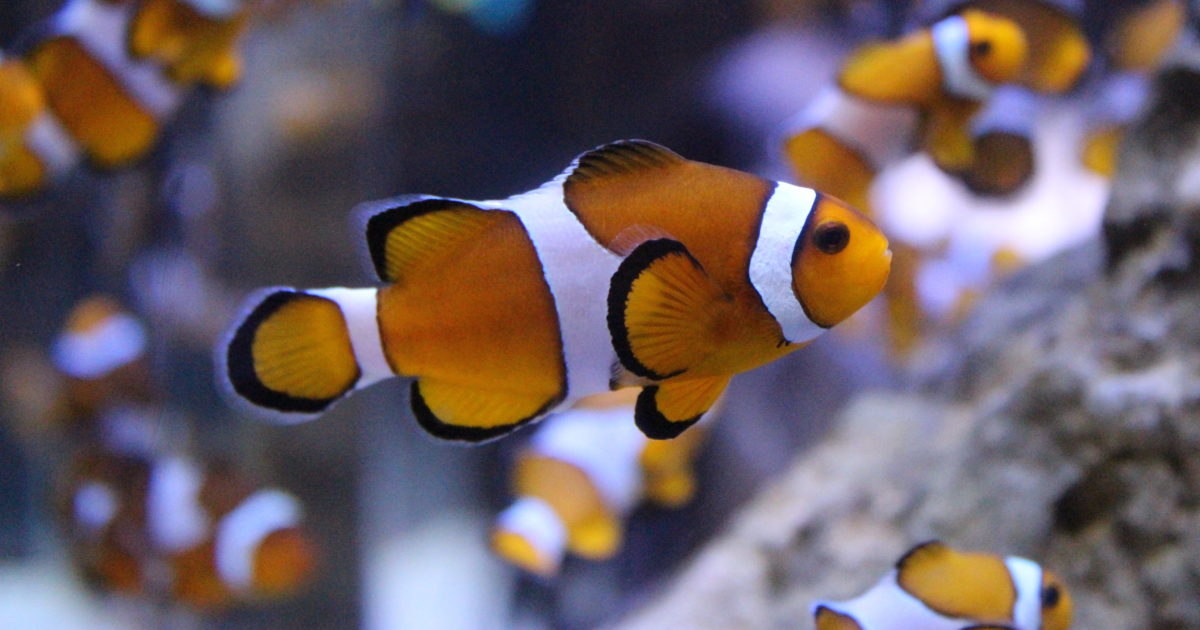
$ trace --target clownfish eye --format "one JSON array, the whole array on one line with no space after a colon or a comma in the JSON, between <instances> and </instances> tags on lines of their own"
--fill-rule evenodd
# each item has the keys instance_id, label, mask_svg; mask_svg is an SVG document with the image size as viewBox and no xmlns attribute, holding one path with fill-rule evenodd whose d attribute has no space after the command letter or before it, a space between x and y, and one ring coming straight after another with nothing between
<instances>
[{"instance_id":1,"label":"clownfish eye","mask_svg":"<svg viewBox=\"0 0 1200 630\"><path fill-rule=\"evenodd\" d=\"M1061 596L1059 588L1055 585L1052 584L1047 586L1041 592L1042 608L1053 608L1059 603Z\"/></svg>"},{"instance_id":2,"label":"clownfish eye","mask_svg":"<svg viewBox=\"0 0 1200 630\"><path fill-rule=\"evenodd\" d=\"M989 40L984 40L971 44L970 49L970 55L973 57L980 57L988 55L991 51L992 45Z\"/></svg>"},{"instance_id":3,"label":"clownfish eye","mask_svg":"<svg viewBox=\"0 0 1200 630\"><path fill-rule=\"evenodd\" d=\"M840 252L846 248L850 238L850 232L848 227L843 223L836 221L819 224L813 233L813 242L817 249L826 254L832 255Z\"/></svg>"}]
</instances>

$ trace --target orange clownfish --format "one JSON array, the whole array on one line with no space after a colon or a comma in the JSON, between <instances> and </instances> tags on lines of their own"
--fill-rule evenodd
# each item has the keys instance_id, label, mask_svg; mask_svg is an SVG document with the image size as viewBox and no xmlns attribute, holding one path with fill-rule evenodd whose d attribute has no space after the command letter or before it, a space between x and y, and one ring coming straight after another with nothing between
<instances>
[{"instance_id":1,"label":"orange clownfish","mask_svg":"<svg viewBox=\"0 0 1200 630\"><path fill-rule=\"evenodd\" d=\"M628 389L588 398L577 407L551 416L542 424L516 461L511 483L517 500L497 517L491 540L493 551L512 564L533 573L548 577L556 574L567 551L589 559L600 560L612 557L621 547L624 520L641 499L674 508L687 502L694 495L695 483L691 464L704 438L703 424L673 440L648 440L631 422L637 393Z\"/></svg>"},{"instance_id":2,"label":"orange clownfish","mask_svg":"<svg viewBox=\"0 0 1200 630\"><path fill-rule=\"evenodd\" d=\"M969 121L997 85L1015 79L1026 61L1026 36L1013 21L971 9L897 40L866 45L854 53L842 67L835 85L827 87L793 122L785 140L785 152L801 182L840 197L859 208L869 208L868 192L875 175L884 167L908 154L916 143L947 171L969 167L973 159L969 130Z\"/></svg>"},{"instance_id":3,"label":"orange clownfish","mask_svg":"<svg viewBox=\"0 0 1200 630\"><path fill-rule=\"evenodd\" d=\"M84 159L98 168L119 168L145 155L155 145L163 125L176 113L190 89L199 84L224 89L239 79L241 64L235 47L246 25L247 13L236 0L71 0L41 28L20 61L25 73L0 73L0 93L16 88L41 92L34 113L23 112L21 126L5 119L5 106L0 102L0 132L19 133L20 141L0 141L0 197L18 197L38 192Z\"/></svg>"},{"instance_id":4,"label":"orange clownfish","mask_svg":"<svg viewBox=\"0 0 1200 630\"><path fill-rule=\"evenodd\" d=\"M892 570L867 592L856 598L842 602L817 601L812 607L817 630L1067 630L1071 622L1072 604L1066 588L1056 576L1032 561L1018 557L956 551L935 541L919 545L903 556Z\"/></svg>"},{"instance_id":5,"label":"orange clownfish","mask_svg":"<svg viewBox=\"0 0 1200 630\"><path fill-rule=\"evenodd\" d=\"M195 461L179 456L148 457L96 452L78 458L66 488L63 512L75 555L83 570L100 589L131 595L166 597L193 608L216 609L237 602L285 595L295 591L312 572L313 547L299 526L303 511L295 497L274 488L255 488L235 477L203 470Z\"/></svg>"},{"instance_id":6,"label":"orange clownfish","mask_svg":"<svg viewBox=\"0 0 1200 630\"><path fill-rule=\"evenodd\" d=\"M933 19L953 12L974 9L988 12L1014 21L1025 34L1028 47L1027 62L1012 84L999 91L974 118L971 131L975 159L966 169L946 169L949 173L959 178L976 194L1007 195L1019 190L1032 176L1035 166L1032 142L1033 126L1041 109L1044 96L1064 93L1075 86L1088 66L1093 52L1082 27L1082 9L1079 2L1048 0L961 0L948 2L925 2Z\"/></svg>"},{"instance_id":7,"label":"orange clownfish","mask_svg":"<svg viewBox=\"0 0 1200 630\"><path fill-rule=\"evenodd\" d=\"M319 414L351 391L392 376L414 377L410 403L420 424L437 437L469 441L489 440L586 397L625 385L643 386L634 411L637 426L651 438L673 438L700 418L724 390L732 375L777 359L806 344L863 306L882 289L892 258L885 238L870 221L843 202L808 189L689 160L651 142L627 139L584 153L560 176L533 191L502 200L474 201L424 196L403 197L369 205L365 234L372 262L385 286L361 289L268 289L235 327L224 355L224 373L234 392L253 404L297 419Z\"/></svg>"}]
</instances>

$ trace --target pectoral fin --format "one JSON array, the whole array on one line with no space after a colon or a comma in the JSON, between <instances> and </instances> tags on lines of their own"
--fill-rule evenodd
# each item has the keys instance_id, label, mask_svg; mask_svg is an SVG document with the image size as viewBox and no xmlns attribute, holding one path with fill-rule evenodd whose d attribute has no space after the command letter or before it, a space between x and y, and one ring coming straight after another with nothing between
<instances>
[{"instance_id":1,"label":"pectoral fin","mask_svg":"<svg viewBox=\"0 0 1200 630\"><path fill-rule=\"evenodd\" d=\"M481 442L497 438L540 416L559 401L518 391L506 391L458 384L431 378L422 378L414 382L411 391L411 406L420 425L435 437L458 441Z\"/></svg>"},{"instance_id":2,"label":"pectoral fin","mask_svg":"<svg viewBox=\"0 0 1200 630\"><path fill-rule=\"evenodd\" d=\"M645 387L639 396L635 408L635 424L650 439L670 439L679 435L698 420L716 401L729 383L730 376L684 379Z\"/></svg>"},{"instance_id":3,"label":"pectoral fin","mask_svg":"<svg viewBox=\"0 0 1200 630\"><path fill-rule=\"evenodd\" d=\"M655 380L662 380L681 374L708 356L716 348L719 319L729 306L729 298L708 276L698 262L680 242L668 239L656 239L639 245L620 265L610 283L608 323L615 349L623 366L636 375Z\"/></svg>"}]
</instances>

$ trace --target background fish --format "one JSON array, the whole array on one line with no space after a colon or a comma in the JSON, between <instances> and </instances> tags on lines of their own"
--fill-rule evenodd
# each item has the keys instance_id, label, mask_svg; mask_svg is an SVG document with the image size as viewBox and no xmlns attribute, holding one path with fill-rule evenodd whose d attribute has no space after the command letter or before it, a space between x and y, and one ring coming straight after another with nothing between
<instances>
[{"instance_id":1,"label":"background fish","mask_svg":"<svg viewBox=\"0 0 1200 630\"><path fill-rule=\"evenodd\" d=\"M637 394L630 389L590 397L572 409L550 416L537 430L530 442L517 457L512 475L512 490L517 500L497 516L491 538L492 549L505 560L525 570L547 577L556 575L567 552L596 561L612 557L621 547L625 522L630 512L643 500L674 508L687 502L696 490L691 465L706 433L700 426L671 441L649 440L631 423Z\"/></svg>"},{"instance_id":2,"label":"background fish","mask_svg":"<svg viewBox=\"0 0 1200 630\"><path fill-rule=\"evenodd\" d=\"M83 161L106 170L127 165L146 155L155 146L163 128L185 102L192 88L201 85L221 89L230 87L240 77L241 63L237 47L249 14L238 1L219 2L192 0L68 0L61 10L28 37L21 55L11 62L23 67L0 73L0 100L9 100L13 90L42 93L36 99L35 115L5 115L11 108L0 102L0 135L21 140L0 140L0 198L20 198L40 191Z\"/></svg>"},{"instance_id":3,"label":"background fish","mask_svg":"<svg viewBox=\"0 0 1200 630\"><path fill-rule=\"evenodd\" d=\"M936 541L918 545L903 556L892 570L867 592L856 598L842 602L816 602L812 608L818 630L994 630L1067 630L1071 619L1071 600L1065 587L1055 575L1029 560L1012 556L1003 557L984 553L959 552Z\"/></svg>"}]
</instances>

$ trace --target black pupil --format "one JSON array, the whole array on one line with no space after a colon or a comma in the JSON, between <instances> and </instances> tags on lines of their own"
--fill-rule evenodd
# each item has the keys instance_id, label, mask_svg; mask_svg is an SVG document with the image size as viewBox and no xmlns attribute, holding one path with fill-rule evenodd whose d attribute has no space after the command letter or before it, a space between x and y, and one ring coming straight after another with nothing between
<instances>
[{"instance_id":1,"label":"black pupil","mask_svg":"<svg viewBox=\"0 0 1200 630\"><path fill-rule=\"evenodd\" d=\"M972 45L971 51L974 56L983 56L988 54L991 49L991 45L990 41L981 41Z\"/></svg>"},{"instance_id":2,"label":"black pupil","mask_svg":"<svg viewBox=\"0 0 1200 630\"><path fill-rule=\"evenodd\" d=\"M849 230L844 224L835 222L823 224L818 227L814 235L814 243L819 250L827 254L835 254L843 250L848 243L850 235Z\"/></svg>"},{"instance_id":3,"label":"black pupil","mask_svg":"<svg viewBox=\"0 0 1200 630\"><path fill-rule=\"evenodd\" d=\"M1056 606L1059 601L1060 597L1059 589L1056 586L1052 585L1043 589L1042 596L1042 606L1045 608L1050 608Z\"/></svg>"}]
</instances>

